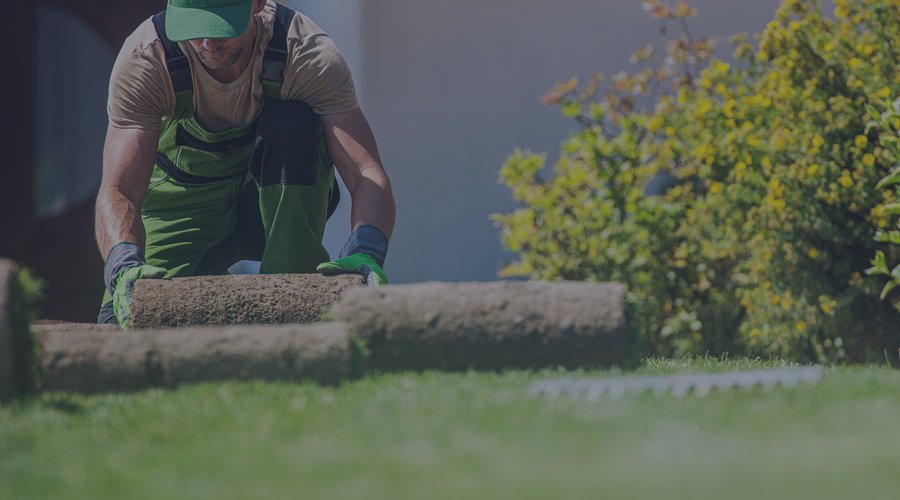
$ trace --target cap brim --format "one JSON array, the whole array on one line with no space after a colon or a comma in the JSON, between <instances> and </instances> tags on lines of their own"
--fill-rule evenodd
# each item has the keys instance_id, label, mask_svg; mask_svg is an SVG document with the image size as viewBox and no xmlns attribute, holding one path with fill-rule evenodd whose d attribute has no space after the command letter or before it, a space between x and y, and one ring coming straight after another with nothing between
<instances>
[{"instance_id":1,"label":"cap brim","mask_svg":"<svg viewBox=\"0 0 900 500\"><path fill-rule=\"evenodd\" d=\"M247 0L228 6L202 9L181 7L168 5L166 11L165 28L167 37L171 40L176 42L204 38L232 38L241 35L246 29L249 23L252 0Z\"/></svg>"}]
</instances>

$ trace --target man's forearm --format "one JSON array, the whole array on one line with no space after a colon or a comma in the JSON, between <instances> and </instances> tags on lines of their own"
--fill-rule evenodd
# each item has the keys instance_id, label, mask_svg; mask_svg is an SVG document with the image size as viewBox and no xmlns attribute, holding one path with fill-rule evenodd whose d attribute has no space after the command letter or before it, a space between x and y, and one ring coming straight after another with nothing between
<instances>
[{"instance_id":1,"label":"man's forearm","mask_svg":"<svg viewBox=\"0 0 900 500\"><path fill-rule=\"evenodd\" d=\"M353 230L364 224L375 226L383 232L390 239L394 228L396 208L389 179L380 166L375 168L365 169L360 179L350 192L352 200L351 217L351 223Z\"/></svg>"},{"instance_id":2,"label":"man's forearm","mask_svg":"<svg viewBox=\"0 0 900 500\"><path fill-rule=\"evenodd\" d=\"M118 243L125 242L133 243L143 250L145 242L145 232L141 217L140 207L121 192L115 188L101 187L97 197L95 219L95 230L98 247L102 256L105 260L111 248Z\"/></svg>"}]
</instances>

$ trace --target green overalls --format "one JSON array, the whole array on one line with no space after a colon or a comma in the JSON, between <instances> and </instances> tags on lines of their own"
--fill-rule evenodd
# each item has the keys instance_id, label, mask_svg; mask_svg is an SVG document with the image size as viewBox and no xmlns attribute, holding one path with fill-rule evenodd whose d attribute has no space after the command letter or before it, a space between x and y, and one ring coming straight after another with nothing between
<instances>
[{"instance_id":1,"label":"green overalls","mask_svg":"<svg viewBox=\"0 0 900 500\"><path fill-rule=\"evenodd\" d=\"M178 45L165 37L164 11L154 16L153 21L165 49L167 62L176 97L175 113L162 121L156 161L142 208L142 218L146 234L145 259L148 264L166 269L166 277L224 274L238 259L261 260L261 273L308 273L330 258L322 243L326 220L336 207L338 195L333 166L328 155L318 118L306 104L298 101L281 101L280 92L287 55L287 29L295 12L278 4L273 36L265 55L263 75L264 101L257 116L246 126L215 133L205 130L196 119L193 107L193 85L188 60ZM104 296L104 310L111 298L108 292Z\"/></svg>"}]
</instances>

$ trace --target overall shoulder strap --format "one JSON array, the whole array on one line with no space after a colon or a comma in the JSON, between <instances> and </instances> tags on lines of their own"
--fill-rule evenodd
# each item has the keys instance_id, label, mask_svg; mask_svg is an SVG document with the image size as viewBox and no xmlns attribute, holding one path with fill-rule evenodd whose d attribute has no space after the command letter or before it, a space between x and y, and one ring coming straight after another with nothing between
<instances>
[{"instance_id":1,"label":"overall shoulder strap","mask_svg":"<svg viewBox=\"0 0 900 500\"><path fill-rule=\"evenodd\" d=\"M166 11L164 10L152 16L152 21L165 52L166 64L168 70L173 84L173 89L176 94L182 91L193 89L192 77L189 62L186 56L177 43L172 41L167 37L165 27L165 19Z\"/></svg>"},{"instance_id":2,"label":"overall shoulder strap","mask_svg":"<svg viewBox=\"0 0 900 500\"><path fill-rule=\"evenodd\" d=\"M279 85L283 83L286 64L288 55L287 50L287 41L288 31L295 15L295 11L276 2L276 11L272 37L266 50L263 66L262 79L275 83Z\"/></svg>"}]
</instances>

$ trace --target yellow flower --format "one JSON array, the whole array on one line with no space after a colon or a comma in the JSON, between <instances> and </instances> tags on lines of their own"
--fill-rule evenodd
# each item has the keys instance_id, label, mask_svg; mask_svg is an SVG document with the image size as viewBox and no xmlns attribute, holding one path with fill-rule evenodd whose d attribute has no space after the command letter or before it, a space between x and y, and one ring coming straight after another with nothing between
<instances>
[{"instance_id":1,"label":"yellow flower","mask_svg":"<svg viewBox=\"0 0 900 500\"><path fill-rule=\"evenodd\" d=\"M722 83L718 83L715 87L716 92L724 95L727 91L727 87Z\"/></svg>"},{"instance_id":2,"label":"yellow flower","mask_svg":"<svg viewBox=\"0 0 900 500\"><path fill-rule=\"evenodd\" d=\"M718 194L723 192L724 190L724 184L720 182L712 182L710 185L709 189L710 193L714 194Z\"/></svg>"},{"instance_id":3,"label":"yellow flower","mask_svg":"<svg viewBox=\"0 0 900 500\"><path fill-rule=\"evenodd\" d=\"M702 98L695 109L695 114L694 112L696 118L702 118L705 114L709 112L712 107L712 105L709 100L703 99Z\"/></svg>"},{"instance_id":4,"label":"yellow flower","mask_svg":"<svg viewBox=\"0 0 900 500\"><path fill-rule=\"evenodd\" d=\"M801 27L801 25L799 21L794 20L790 22L788 26L790 30L795 31L799 31Z\"/></svg>"},{"instance_id":5,"label":"yellow flower","mask_svg":"<svg viewBox=\"0 0 900 500\"><path fill-rule=\"evenodd\" d=\"M887 87L883 87L876 92L876 96L882 99L885 99L889 97L891 92L889 88Z\"/></svg>"},{"instance_id":6,"label":"yellow flower","mask_svg":"<svg viewBox=\"0 0 900 500\"><path fill-rule=\"evenodd\" d=\"M750 337L753 338L758 337L760 334L760 330L755 328L753 329L752 329L750 333Z\"/></svg>"},{"instance_id":7,"label":"yellow flower","mask_svg":"<svg viewBox=\"0 0 900 500\"><path fill-rule=\"evenodd\" d=\"M807 252L808 257L812 259L816 259L819 255L819 251L815 248L809 248Z\"/></svg>"},{"instance_id":8,"label":"yellow flower","mask_svg":"<svg viewBox=\"0 0 900 500\"><path fill-rule=\"evenodd\" d=\"M855 145L859 148L861 149L866 148L868 144L868 140L866 136L862 135L857 135L854 140Z\"/></svg>"},{"instance_id":9,"label":"yellow flower","mask_svg":"<svg viewBox=\"0 0 900 500\"><path fill-rule=\"evenodd\" d=\"M723 74L728 72L730 68L729 64L723 61L719 60L714 60L710 65L712 70L717 73L723 73Z\"/></svg>"},{"instance_id":10,"label":"yellow flower","mask_svg":"<svg viewBox=\"0 0 900 500\"><path fill-rule=\"evenodd\" d=\"M737 103L734 99L729 99L724 102L723 108L723 112L725 116L731 118L734 114L734 109Z\"/></svg>"},{"instance_id":11,"label":"yellow flower","mask_svg":"<svg viewBox=\"0 0 900 500\"><path fill-rule=\"evenodd\" d=\"M875 157L874 155L870 153L866 153L863 157L863 164L870 167L875 165Z\"/></svg>"},{"instance_id":12,"label":"yellow flower","mask_svg":"<svg viewBox=\"0 0 900 500\"><path fill-rule=\"evenodd\" d=\"M829 41L825 43L824 47L823 47L826 52L831 52L835 49L835 45L833 41Z\"/></svg>"},{"instance_id":13,"label":"yellow flower","mask_svg":"<svg viewBox=\"0 0 900 500\"><path fill-rule=\"evenodd\" d=\"M756 59L761 62L763 62L767 61L769 56L767 51L763 50L761 50L756 54Z\"/></svg>"},{"instance_id":14,"label":"yellow flower","mask_svg":"<svg viewBox=\"0 0 900 500\"><path fill-rule=\"evenodd\" d=\"M802 321L797 321L795 324L795 330L798 332L803 332L806 328L806 323Z\"/></svg>"},{"instance_id":15,"label":"yellow flower","mask_svg":"<svg viewBox=\"0 0 900 500\"><path fill-rule=\"evenodd\" d=\"M853 70L854 70L858 69L860 65L861 66L863 62L858 58L853 57L855 58L851 58L848 62L849 67Z\"/></svg>"},{"instance_id":16,"label":"yellow flower","mask_svg":"<svg viewBox=\"0 0 900 500\"><path fill-rule=\"evenodd\" d=\"M812 176L816 174L817 173L819 169L819 165L814 163L808 167L806 172L808 176Z\"/></svg>"},{"instance_id":17,"label":"yellow flower","mask_svg":"<svg viewBox=\"0 0 900 500\"><path fill-rule=\"evenodd\" d=\"M844 170L839 180L839 182L843 187L847 188L852 187L854 183L848 171Z\"/></svg>"},{"instance_id":18,"label":"yellow flower","mask_svg":"<svg viewBox=\"0 0 900 500\"><path fill-rule=\"evenodd\" d=\"M821 148L825 143L825 142L824 138L819 135L817 135L813 137L812 142L813 146L817 148Z\"/></svg>"}]
</instances>

